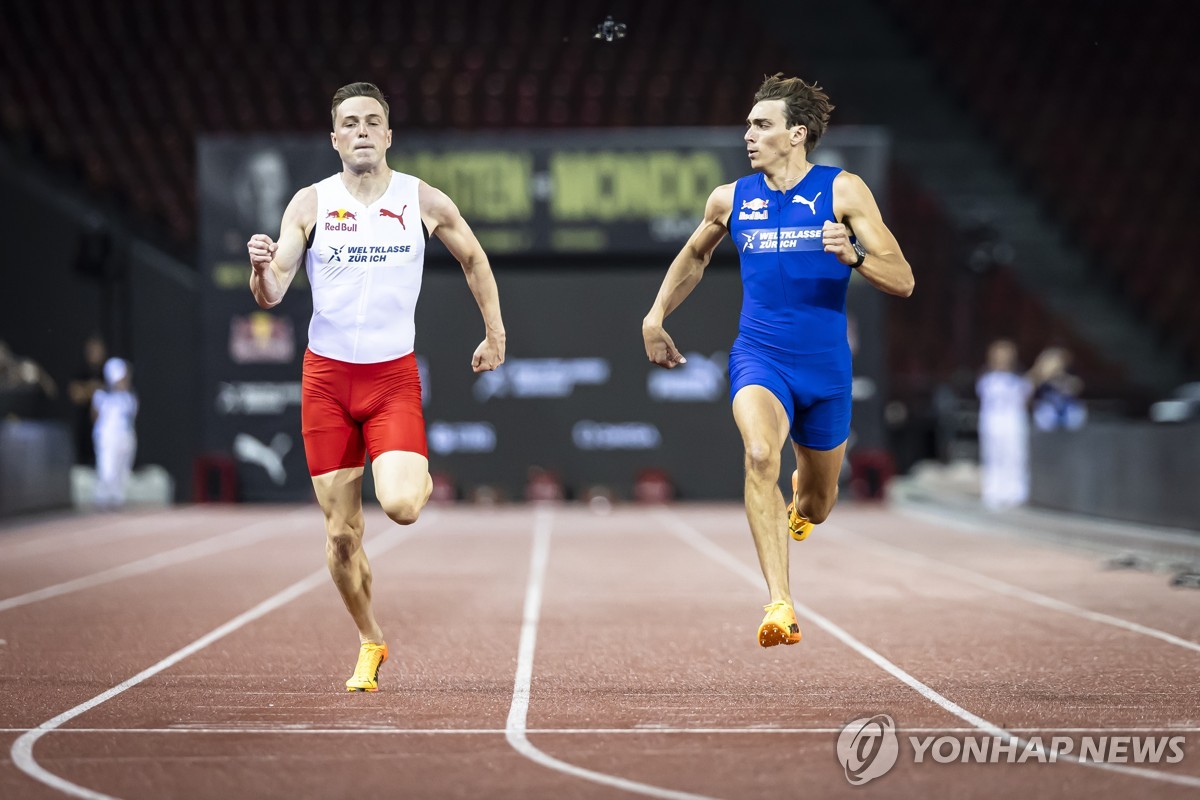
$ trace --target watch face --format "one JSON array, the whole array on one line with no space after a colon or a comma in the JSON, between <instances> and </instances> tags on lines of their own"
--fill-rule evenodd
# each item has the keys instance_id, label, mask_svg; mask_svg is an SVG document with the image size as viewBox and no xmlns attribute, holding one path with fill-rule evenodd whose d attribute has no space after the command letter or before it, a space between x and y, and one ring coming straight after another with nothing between
<instances>
[{"instance_id":1,"label":"watch face","mask_svg":"<svg viewBox=\"0 0 1200 800\"><path fill-rule=\"evenodd\" d=\"M859 242L854 242L853 247L856 253L861 257L865 257L866 253L865 249Z\"/></svg>"}]
</instances>

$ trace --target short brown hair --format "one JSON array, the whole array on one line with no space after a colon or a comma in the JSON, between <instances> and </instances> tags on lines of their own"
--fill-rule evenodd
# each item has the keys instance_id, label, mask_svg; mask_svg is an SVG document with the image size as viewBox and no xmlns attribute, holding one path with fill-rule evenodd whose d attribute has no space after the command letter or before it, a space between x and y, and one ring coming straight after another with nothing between
<instances>
[{"instance_id":1,"label":"short brown hair","mask_svg":"<svg viewBox=\"0 0 1200 800\"><path fill-rule=\"evenodd\" d=\"M380 103L384 111L385 119L390 115L389 106L382 92L376 85L366 82L356 82L344 86L337 90L333 96L331 112L332 124L336 127L336 116L338 107L346 100L355 97L367 97L375 99Z\"/></svg>"},{"instance_id":2,"label":"short brown hair","mask_svg":"<svg viewBox=\"0 0 1200 800\"><path fill-rule=\"evenodd\" d=\"M830 114L835 109L828 96L820 86L815 83L808 83L799 78L784 78L782 72L765 78L754 97L754 103L766 100L782 100L785 105L785 121L788 128L800 125L806 126L808 133L805 144L807 153L814 149L827 128Z\"/></svg>"}]
</instances>

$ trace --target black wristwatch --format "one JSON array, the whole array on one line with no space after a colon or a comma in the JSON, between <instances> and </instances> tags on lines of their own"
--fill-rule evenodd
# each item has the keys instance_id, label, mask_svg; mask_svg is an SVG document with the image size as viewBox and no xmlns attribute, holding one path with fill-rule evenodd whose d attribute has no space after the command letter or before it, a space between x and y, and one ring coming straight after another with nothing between
<instances>
[{"instance_id":1,"label":"black wristwatch","mask_svg":"<svg viewBox=\"0 0 1200 800\"><path fill-rule=\"evenodd\" d=\"M858 257L855 262L848 266L852 269L857 269L864 263L867 252L856 240L852 245Z\"/></svg>"}]
</instances>

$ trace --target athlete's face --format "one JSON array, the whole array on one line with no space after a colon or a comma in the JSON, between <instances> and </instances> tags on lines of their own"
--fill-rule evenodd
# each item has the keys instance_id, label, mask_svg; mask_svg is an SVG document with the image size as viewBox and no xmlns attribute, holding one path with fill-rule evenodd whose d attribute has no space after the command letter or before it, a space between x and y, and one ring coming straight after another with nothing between
<instances>
[{"instance_id":1,"label":"athlete's face","mask_svg":"<svg viewBox=\"0 0 1200 800\"><path fill-rule=\"evenodd\" d=\"M752 169L769 171L778 165L786 162L794 148L803 145L807 135L807 128L800 125L787 127L784 100L763 100L754 105L746 121L747 129L744 136Z\"/></svg>"},{"instance_id":2,"label":"athlete's face","mask_svg":"<svg viewBox=\"0 0 1200 800\"><path fill-rule=\"evenodd\" d=\"M352 97L342 102L338 107L334 129L331 135L333 145L347 166L362 170L371 169L382 161L391 143L392 137L383 107L376 99L368 97Z\"/></svg>"}]
</instances>

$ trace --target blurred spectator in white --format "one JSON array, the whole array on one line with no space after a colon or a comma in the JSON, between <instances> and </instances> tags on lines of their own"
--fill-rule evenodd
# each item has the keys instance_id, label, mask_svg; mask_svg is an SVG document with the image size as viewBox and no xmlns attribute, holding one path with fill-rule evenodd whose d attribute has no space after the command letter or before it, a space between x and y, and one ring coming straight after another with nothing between
<instances>
[{"instance_id":1,"label":"blurred spectator in white","mask_svg":"<svg viewBox=\"0 0 1200 800\"><path fill-rule=\"evenodd\" d=\"M976 392L980 402L978 429L980 450L982 502L989 510L1002 510L1023 504L1028 499L1029 485L1028 442L1028 405L1033 389L1030 380L1018 373L1017 350L1013 341L1000 338L989 345L985 368L976 383Z\"/></svg>"},{"instance_id":2,"label":"blurred spectator in white","mask_svg":"<svg viewBox=\"0 0 1200 800\"><path fill-rule=\"evenodd\" d=\"M105 386L103 370L107 354L107 348L102 337L94 333L84 341L83 358L68 386L68 393L75 411L74 429L77 464L89 466L95 465L92 424L92 400L94 393Z\"/></svg>"},{"instance_id":3,"label":"blurred spectator in white","mask_svg":"<svg viewBox=\"0 0 1200 800\"><path fill-rule=\"evenodd\" d=\"M1080 397L1083 388L1082 379L1070 372L1072 358L1069 351L1060 347L1048 347L1039 355L1029 373L1034 386L1033 405L1033 419L1039 430L1048 431L1059 429L1077 430L1087 421L1087 409Z\"/></svg>"},{"instance_id":4,"label":"blurred spectator in white","mask_svg":"<svg viewBox=\"0 0 1200 800\"><path fill-rule=\"evenodd\" d=\"M138 410L138 399L133 391L129 364L121 358L110 358L105 361L103 371L105 387L95 392L92 398L92 408L94 420L93 435L97 466L96 474L95 505L102 509L118 508L124 504L126 489L133 465L136 451L135 421Z\"/></svg>"}]
</instances>

